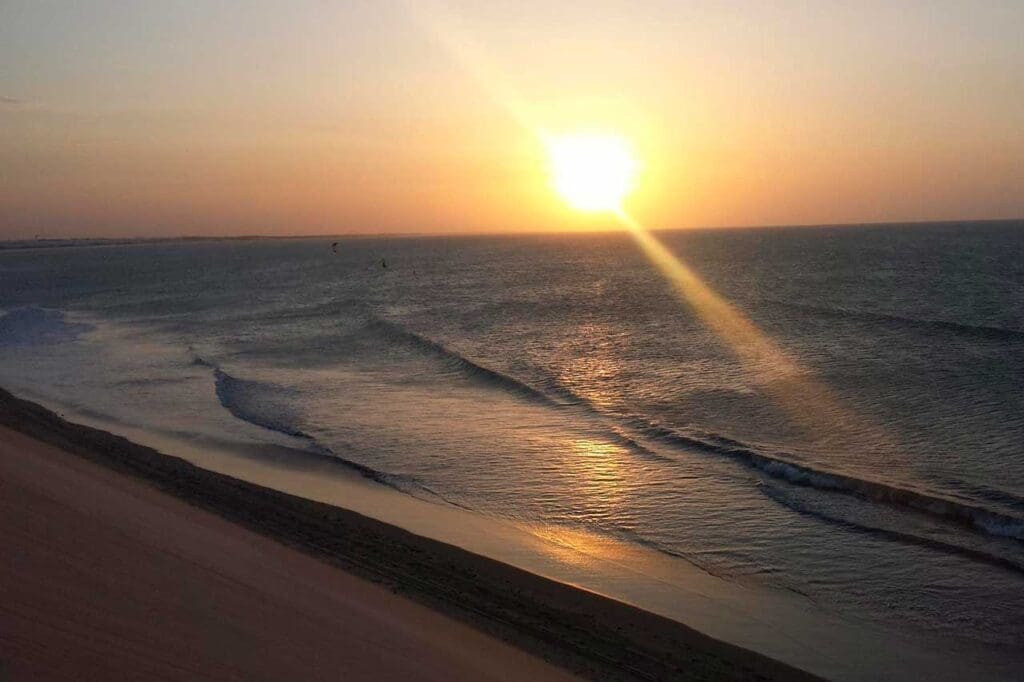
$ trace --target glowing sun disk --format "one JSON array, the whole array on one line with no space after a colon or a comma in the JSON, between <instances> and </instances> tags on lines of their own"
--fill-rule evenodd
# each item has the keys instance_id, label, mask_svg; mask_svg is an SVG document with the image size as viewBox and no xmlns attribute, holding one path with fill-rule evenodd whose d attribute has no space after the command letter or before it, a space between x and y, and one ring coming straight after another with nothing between
<instances>
[{"instance_id":1,"label":"glowing sun disk","mask_svg":"<svg viewBox=\"0 0 1024 682\"><path fill-rule=\"evenodd\" d=\"M638 164L628 143L618 136L602 134L574 134L550 137L547 141L554 187L566 202L576 209L586 211L615 211L621 208L624 199L632 189L638 168Z\"/></svg>"}]
</instances>

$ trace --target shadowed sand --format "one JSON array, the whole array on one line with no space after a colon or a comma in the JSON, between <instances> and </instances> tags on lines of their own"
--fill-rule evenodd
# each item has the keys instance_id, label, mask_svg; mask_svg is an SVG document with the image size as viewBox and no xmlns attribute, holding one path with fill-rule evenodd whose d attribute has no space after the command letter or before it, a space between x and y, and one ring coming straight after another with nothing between
<instances>
[{"instance_id":1,"label":"shadowed sand","mask_svg":"<svg viewBox=\"0 0 1024 682\"><path fill-rule=\"evenodd\" d=\"M70 424L45 409L0 391L0 596L0 680L98 679L571 680L569 670L592 679L799 680L816 678L746 650L713 640L677 623L594 594L563 585L351 512L226 477L98 430Z\"/></svg>"}]
</instances>

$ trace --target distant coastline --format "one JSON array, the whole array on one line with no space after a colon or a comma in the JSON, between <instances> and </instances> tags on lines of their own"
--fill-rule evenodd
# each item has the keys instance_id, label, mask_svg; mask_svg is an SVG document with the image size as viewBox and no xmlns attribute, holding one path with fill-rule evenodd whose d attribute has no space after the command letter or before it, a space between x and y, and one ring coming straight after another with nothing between
<instances>
[{"instance_id":1,"label":"distant coastline","mask_svg":"<svg viewBox=\"0 0 1024 682\"><path fill-rule=\"evenodd\" d=\"M187 235L164 237L133 237L111 238L102 237L56 238L47 237L0 240L0 251L81 247L108 247L176 243L238 241L414 239L446 238L555 236L559 235L606 234L621 231L617 229L593 230L536 229L519 231L485 232L462 231L454 232L335 233L286 235L271 234L253 235ZM1010 218L892 221L853 223L821 223L705 226L652 228L655 232L705 232L743 230L827 229L944 227L954 227L969 224L980 224L998 226L1014 226L1024 229L1024 217Z\"/></svg>"}]
</instances>

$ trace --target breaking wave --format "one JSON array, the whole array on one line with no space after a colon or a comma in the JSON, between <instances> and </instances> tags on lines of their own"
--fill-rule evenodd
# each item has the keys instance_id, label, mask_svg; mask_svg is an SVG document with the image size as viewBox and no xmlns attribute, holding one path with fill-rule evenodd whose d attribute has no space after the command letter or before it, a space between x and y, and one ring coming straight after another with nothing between
<instances>
[{"instance_id":1,"label":"breaking wave","mask_svg":"<svg viewBox=\"0 0 1024 682\"><path fill-rule=\"evenodd\" d=\"M702 438L687 435L670 428L652 423L640 417L629 419L631 428L653 439L728 457L769 476L795 485L855 496L898 507L902 507L966 525L989 535L1024 540L1024 519L979 506L963 503L933 494L835 472L822 471L806 465L788 461L764 454L733 440L713 435Z\"/></svg>"},{"instance_id":2,"label":"breaking wave","mask_svg":"<svg viewBox=\"0 0 1024 682\"><path fill-rule=\"evenodd\" d=\"M901 531L896 529L864 524L848 518L844 518L818 510L786 494L773 485L763 484L758 487L765 496L802 515L808 516L845 529L907 544L915 545L957 556L960 556L1017 572L1024 573L1024 565L1005 557L978 549L948 542L927 536Z\"/></svg>"},{"instance_id":3,"label":"breaking wave","mask_svg":"<svg viewBox=\"0 0 1024 682\"><path fill-rule=\"evenodd\" d=\"M298 416L285 400L294 394L294 391L273 384L236 378L214 366L215 389L219 402L232 414L238 418L264 428L291 436L312 441L315 440L295 425L298 420ZM204 366L210 364L203 361Z\"/></svg>"},{"instance_id":4,"label":"breaking wave","mask_svg":"<svg viewBox=\"0 0 1024 682\"><path fill-rule=\"evenodd\" d=\"M446 497L415 477L385 472L344 457L321 443L312 435L301 427L301 416L286 402L297 393L293 389L266 382L238 378L224 371L216 364L194 354L193 365L210 368L213 372L216 395L221 405L237 418L248 423L301 440L305 443L307 451L329 458L369 479L405 493L420 496L425 493L428 498L436 498L455 506L463 505Z\"/></svg>"},{"instance_id":5,"label":"breaking wave","mask_svg":"<svg viewBox=\"0 0 1024 682\"><path fill-rule=\"evenodd\" d=\"M559 407L562 403L540 390L515 378L480 364L437 342L411 331L396 323L371 315L368 322L368 327L391 342L401 343L443 362L449 369L456 371L470 379L497 387L515 395L540 403Z\"/></svg>"}]
</instances>

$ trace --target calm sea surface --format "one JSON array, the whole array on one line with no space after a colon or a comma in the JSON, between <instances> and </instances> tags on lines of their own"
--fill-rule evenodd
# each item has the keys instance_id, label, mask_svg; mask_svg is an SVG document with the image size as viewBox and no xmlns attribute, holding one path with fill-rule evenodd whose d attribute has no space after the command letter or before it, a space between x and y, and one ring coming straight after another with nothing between
<instances>
[{"instance_id":1,"label":"calm sea surface","mask_svg":"<svg viewBox=\"0 0 1024 682\"><path fill-rule=\"evenodd\" d=\"M791 590L845 616L958 641L970 640L1012 657L1024 653L1024 224L967 223L915 226L667 232L659 237L791 359L803 378L795 382L772 367L741 361L743 341L711 332L624 234L460 238L340 240L282 240L183 242L0 251L0 382L124 424L230 444L272 442L335 458L404 493L494 516L601 533L673 554L725 578Z\"/></svg>"}]
</instances>

